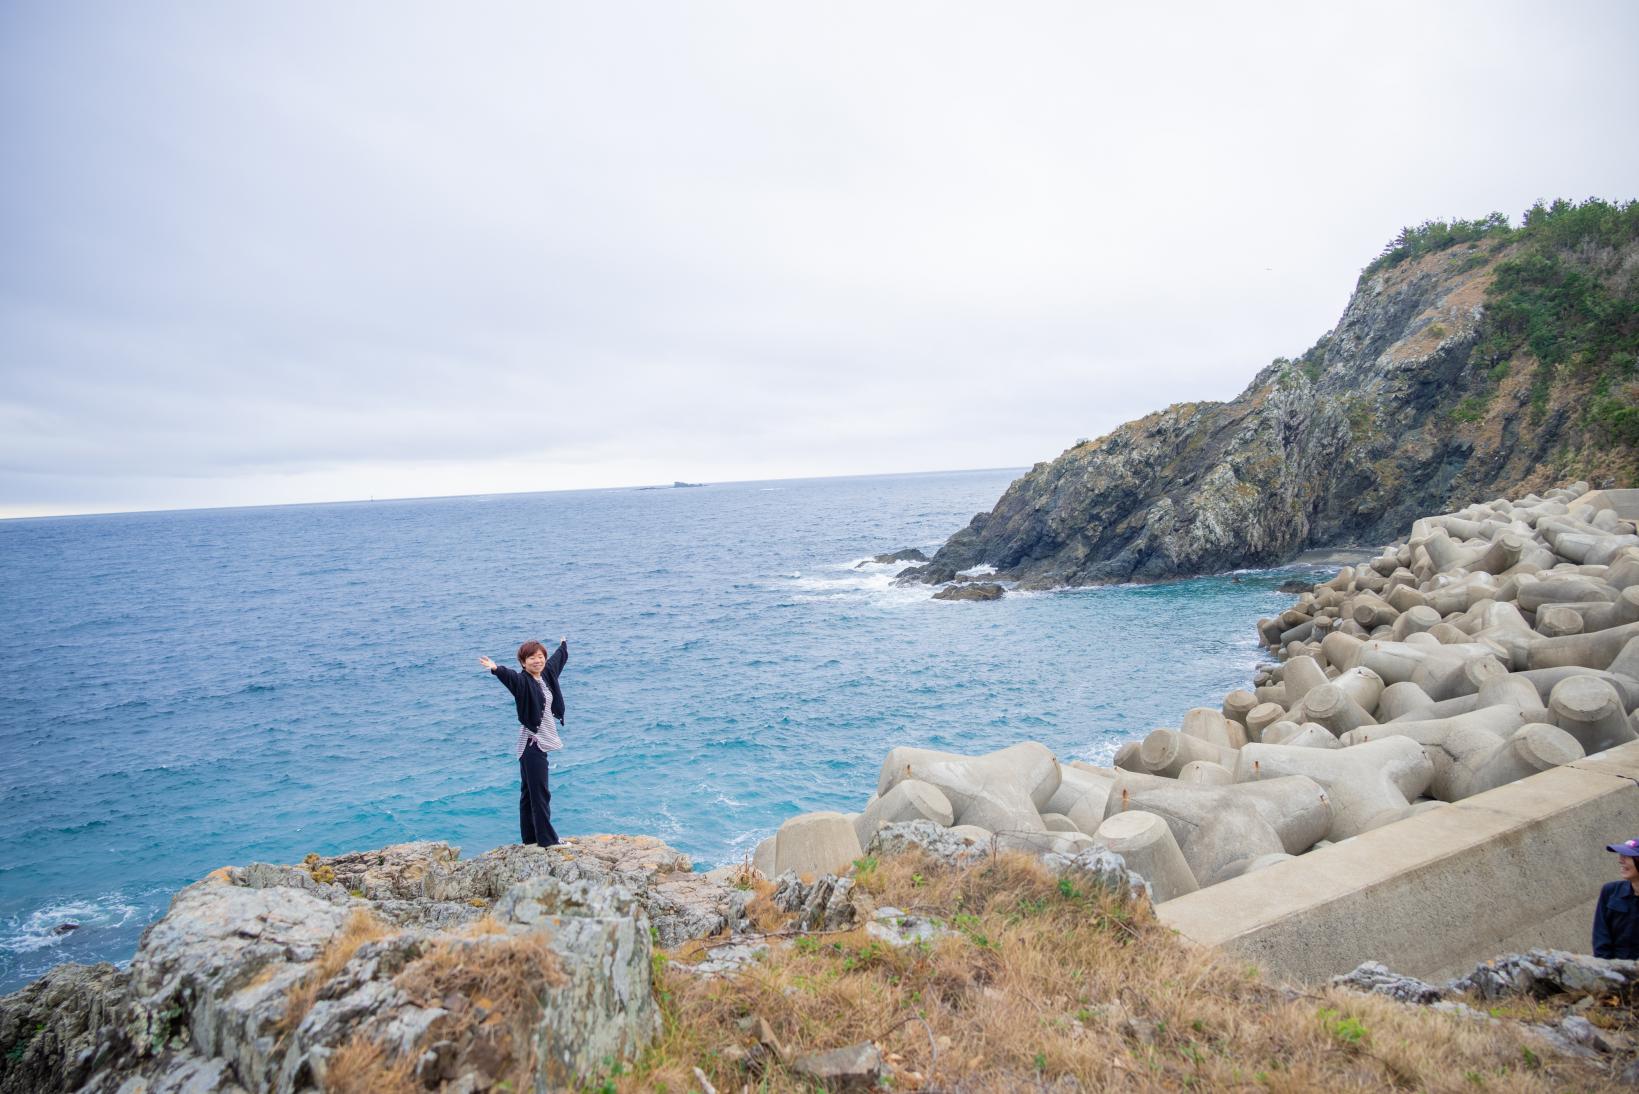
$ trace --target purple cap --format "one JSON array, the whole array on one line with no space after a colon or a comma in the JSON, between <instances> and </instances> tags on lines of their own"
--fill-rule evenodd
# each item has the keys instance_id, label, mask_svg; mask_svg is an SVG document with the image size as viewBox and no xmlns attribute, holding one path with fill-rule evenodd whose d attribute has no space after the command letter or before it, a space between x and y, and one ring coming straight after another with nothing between
<instances>
[{"instance_id":1,"label":"purple cap","mask_svg":"<svg viewBox=\"0 0 1639 1094\"><path fill-rule=\"evenodd\" d=\"M1623 842L1607 845L1607 849L1617 854L1632 858L1639 858L1639 839L1631 839Z\"/></svg>"}]
</instances>

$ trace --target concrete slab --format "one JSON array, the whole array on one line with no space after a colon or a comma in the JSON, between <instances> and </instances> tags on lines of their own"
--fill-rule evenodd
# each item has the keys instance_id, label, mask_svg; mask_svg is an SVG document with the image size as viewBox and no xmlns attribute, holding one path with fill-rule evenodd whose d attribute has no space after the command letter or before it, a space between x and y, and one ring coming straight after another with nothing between
<instances>
[{"instance_id":1,"label":"concrete slab","mask_svg":"<svg viewBox=\"0 0 1639 1094\"><path fill-rule=\"evenodd\" d=\"M1629 772L1639 761L1639 742L1420 814L1298 858L1158 905L1159 919L1192 940L1254 961L1277 976L1315 983L1376 959L1397 970L1431 980L1457 975L1478 962L1522 946L1542 945L1587 952L1593 901L1601 884L1615 876L1604 843L1639 829L1639 784Z\"/></svg>"}]
</instances>

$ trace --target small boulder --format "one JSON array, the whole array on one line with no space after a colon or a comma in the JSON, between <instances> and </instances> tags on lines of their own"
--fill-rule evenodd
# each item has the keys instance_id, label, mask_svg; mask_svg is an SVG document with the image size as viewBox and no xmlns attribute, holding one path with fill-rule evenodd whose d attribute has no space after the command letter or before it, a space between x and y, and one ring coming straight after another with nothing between
<instances>
[{"instance_id":1,"label":"small boulder","mask_svg":"<svg viewBox=\"0 0 1639 1094\"><path fill-rule=\"evenodd\" d=\"M1364 993L1382 994L1403 1002L1417 1004L1430 1004L1445 997L1445 990L1415 978L1395 973L1379 962L1367 961L1347 974L1332 977L1332 985Z\"/></svg>"},{"instance_id":2,"label":"small boulder","mask_svg":"<svg viewBox=\"0 0 1639 1094\"><path fill-rule=\"evenodd\" d=\"M803 1054L794 1061L793 1071L831 1090L874 1090L886 1076L886 1067L880 1051L873 1042L863 1042L858 1044L825 1051Z\"/></svg>"},{"instance_id":3,"label":"small boulder","mask_svg":"<svg viewBox=\"0 0 1639 1094\"><path fill-rule=\"evenodd\" d=\"M945 586L933 595L934 599L954 601L993 601L1003 597L1005 591L1001 585L989 582L977 582L971 583Z\"/></svg>"}]
</instances>

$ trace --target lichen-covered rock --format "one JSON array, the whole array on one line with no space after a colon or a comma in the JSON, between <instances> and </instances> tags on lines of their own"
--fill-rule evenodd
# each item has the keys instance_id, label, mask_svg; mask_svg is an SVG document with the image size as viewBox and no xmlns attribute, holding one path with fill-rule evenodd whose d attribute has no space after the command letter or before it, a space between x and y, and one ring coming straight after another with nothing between
<instances>
[{"instance_id":1,"label":"lichen-covered rock","mask_svg":"<svg viewBox=\"0 0 1639 1094\"><path fill-rule=\"evenodd\" d=\"M495 908L498 920L532 930L550 927L551 947L567 973L563 983L548 985L536 1038L538 1061L537 1086L549 1089L571 1088L610 1060L630 1060L659 1034L661 1022L652 987L651 945L646 914L633 896L623 889L589 881L564 883L552 878L536 878L516 884Z\"/></svg>"},{"instance_id":2,"label":"lichen-covered rock","mask_svg":"<svg viewBox=\"0 0 1639 1094\"><path fill-rule=\"evenodd\" d=\"M311 856L300 866L261 864L221 869L177 894L165 916L146 931L129 968L65 966L0 1002L0 1093L81 1090L86 1094L287 1092L326 1086L343 1068L352 1087L366 1089L381 1060L408 1062L422 1086L474 1090L534 1079L540 1089L571 1088L613 1059L631 1059L660 1029L651 986L652 936L668 943L743 928L750 893L723 877L694 874L688 857L649 837L600 836L567 848L505 847L466 861L447 843L416 843L326 858ZM847 902L830 889L814 906L834 919Z\"/></svg>"},{"instance_id":3,"label":"lichen-covered rock","mask_svg":"<svg viewBox=\"0 0 1639 1094\"><path fill-rule=\"evenodd\" d=\"M1150 898L1151 892L1148 881L1130 870L1121 855L1097 845L1072 854L1049 853L1041 859L1047 868L1063 876L1069 876L1086 886L1101 888L1129 899Z\"/></svg>"},{"instance_id":4,"label":"lichen-covered rock","mask_svg":"<svg viewBox=\"0 0 1639 1094\"><path fill-rule=\"evenodd\" d=\"M993 842L991 837L978 838L942 827L930 821L920 820L883 825L873 836L867 851L872 854L892 855L916 848L942 863L952 866L971 865L992 854Z\"/></svg>"},{"instance_id":5,"label":"lichen-covered rock","mask_svg":"<svg viewBox=\"0 0 1639 1094\"><path fill-rule=\"evenodd\" d=\"M1581 994L1612 993L1631 1000L1639 980L1639 961L1601 958L1555 950L1532 950L1527 953L1500 956L1477 966L1473 972L1450 982L1449 987L1453 992L1470 993L1487 999L1513 995L1529 995L1540 998L1561 994Z\"/></svg>"},{"instance_id":6,"label":"lichen-covered rock","mask_svg":"<svg viewBox=\"0 0 1639 1094\"><path fill-rule=\"evenodd\" d=\"M793 914L795 926L803 930L833 930L852 926L857 911L853 905L854 883L853 878L840 878L833 875L823 875L811 883L806 883L792 870L777 877L772 900L776 907Z\"/></svg>"},{"instance_id":7,"label":"lichen-covered rock","mask_svg":"<svg viewBox=\"0 0 1639 1094\"><path fill-rule=\"evenodd\" d=\"M64 963L19 992L0 998L0 1094L32 1094L37 1091L78 1089L106 1060L126 1054L125 974L108 963L91 966Z\"/></svg>"},{"instance_id":8,"label":"lichen-covered rock","mask_svg":"<svg viewBox=\"0 0 1639 1094\"><path fill-rule=\"evenodd\" d=\"M1364 993L1382 994L1403 1002L1418 1004L1430 1004L1445 998L1445 990L1415 978L1394 973L1380 962L1364 962L1350 973L1331 978L1331 984Z\"/></svg>"}]
</instances>

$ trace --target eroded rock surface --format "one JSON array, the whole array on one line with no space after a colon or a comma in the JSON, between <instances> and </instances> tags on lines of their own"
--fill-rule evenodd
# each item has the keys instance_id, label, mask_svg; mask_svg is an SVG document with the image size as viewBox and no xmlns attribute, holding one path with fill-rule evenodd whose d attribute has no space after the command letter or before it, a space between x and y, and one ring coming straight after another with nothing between
<instances>
[{"instance_id":1,"label":"eroded rock surface","mask_svg":"<svg viewBox=\"0 0 1639 1094\"><path fill-rule=\"evenodd\" d=\"M146 931L128 970L66 965L0 1002L0 1091L179 1092L298 1091L334 1083L367 1090L388 1068L401 1068L426 1087L476 1091L507 1082L557 1090L643 1049L660 1029L651 983L651 946L744 929L749 892L693 870L689 858L651 837L591 836L568 848L504 847L468 860L444 843L414 843L327 858L311 856L300 866L261 864L224 868L178 893L166 914Z\"/></svg>"},{"instance_id":2,"label":"eroded rock surface","mask_svg":"<svg viewBox=\"0 0 1639 1094\"><path fill-rule=\"evenodd\" d=\"M903 572L899 580L939 584L984 563L1028 589L1166 578L1281 563L1307 547L1387 541L1420 514L1441 511L1454 500L1544 489L1554 478L1583 473L1600 485L1624 485L1631 476L1632 451L1602 439L1582 414L1590 387L1557 373L1545 404L1532 404L1531 361L1499 362L1489 346L1486 301L1498 265L1521 252L1477 246L1426 255L1361 279L1336 327L1296 360L1276 359L1231 402L1178 402L1036 465L1012 484L989 512L977 514L923 565ZM1598 254L1563 256L1585 277L1622 279L1639 249L1631 245Z\"/></svg>"}]
</instances>

